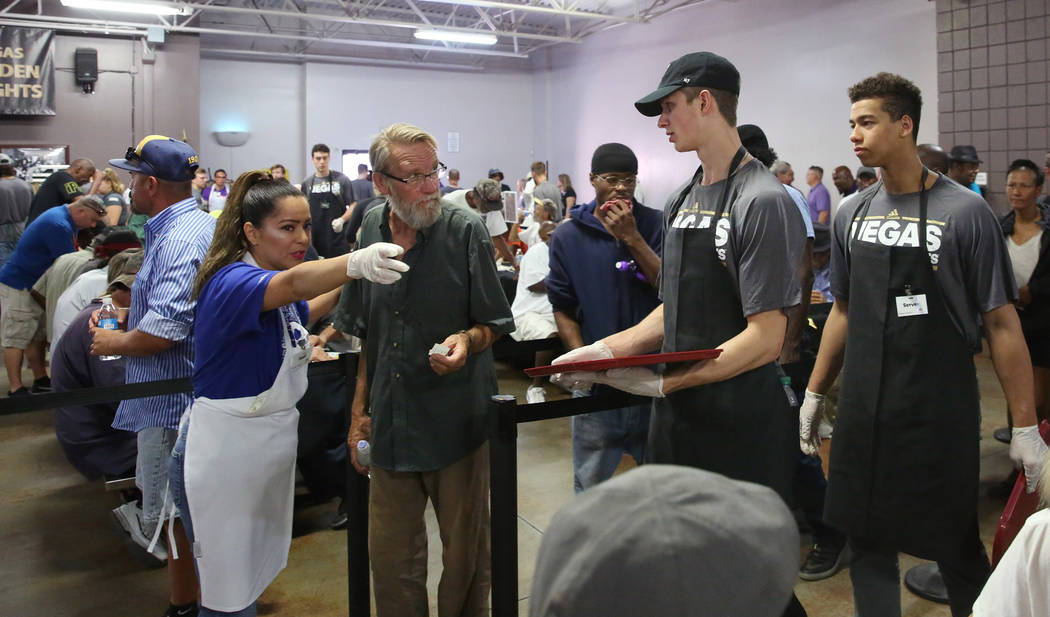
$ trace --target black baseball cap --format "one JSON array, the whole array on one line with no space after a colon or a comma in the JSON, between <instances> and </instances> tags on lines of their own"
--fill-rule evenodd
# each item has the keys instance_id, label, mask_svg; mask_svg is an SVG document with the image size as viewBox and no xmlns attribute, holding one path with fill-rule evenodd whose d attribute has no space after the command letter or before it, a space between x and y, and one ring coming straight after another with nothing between
<instances>
[{"instance_id":1,"label":"black baseball cap","mask_svg":"<svg viewBox=\"0 0 1050 617\"><path fill-rule=\"evenodd\" d=\"M636 101L635 105L639 112L652 118L661 114L660 101L682 87L707 87L725 91L738 95L740 90L740 75L734 65L725 58L711 52L694 52L678 58L669 65L660 81L658 88L648 95Z\"/></svg>"}]
</instances>

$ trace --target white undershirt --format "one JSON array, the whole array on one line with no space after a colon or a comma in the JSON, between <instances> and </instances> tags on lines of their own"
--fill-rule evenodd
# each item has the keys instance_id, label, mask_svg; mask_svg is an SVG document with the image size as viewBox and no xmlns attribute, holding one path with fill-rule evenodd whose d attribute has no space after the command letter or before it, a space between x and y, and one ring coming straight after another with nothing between
<instances>
[{"instance_id":1,"label":"white undershirt","mask_svg":"<svg viewBox=\"0 0 1050 617\"><path fill-rule=\"evenodd\" d=\"M1050 614L1050 535L1050 510L1043 509L1030 516L996 567L973 606L973 617L1044 617Z\"/></svg>"},{"instance_id":2,"label":"white undershirt","mask_svg":"<svg viewBox=\"0 0 1050 617\"><path fill-rule=\"evenodd\" d=\"M1008 252L1012 263L1015 280L1018 287L1027 285L1038 262L1041 242L1042 228L1038 233L1021 245L1016 244L1014 235L1010 235L1007 242Z\"/></svg>"}]
</instances>

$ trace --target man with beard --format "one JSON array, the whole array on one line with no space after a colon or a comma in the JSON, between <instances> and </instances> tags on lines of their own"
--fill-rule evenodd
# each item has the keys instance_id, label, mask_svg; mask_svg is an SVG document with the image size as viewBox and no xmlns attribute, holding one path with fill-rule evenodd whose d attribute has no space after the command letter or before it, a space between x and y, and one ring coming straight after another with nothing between
<instances>
[{"instance_id":1,"label":"man with beard","mask_svg":"<svg viewBox=\"0 0 1050 617\"><path fill-rule=\"evenodd\" d=\"M438 177L444 167L437 159L437 141L422 129L401 122L383 129L371 145L369 154L376 192L387 196L387 203L364 214L357 247L383 241L399 244L411 269L396 285L383 286L355 280L344 288L334 326L363 339L348 442L354 466L362 475L370 471L369 540L377 615L427 616L425 505L431 500L442 536L444 570L437 595L440 615L487 616L490 583L488 494L489 476L486 412L490 397L498 391L490 346L498 336L513 330L513 319L491 258L494 249L483 221L476 213L440 200ZM357 458L359 440L371 443L371 467Z\"/></svg>"}]
</instances>

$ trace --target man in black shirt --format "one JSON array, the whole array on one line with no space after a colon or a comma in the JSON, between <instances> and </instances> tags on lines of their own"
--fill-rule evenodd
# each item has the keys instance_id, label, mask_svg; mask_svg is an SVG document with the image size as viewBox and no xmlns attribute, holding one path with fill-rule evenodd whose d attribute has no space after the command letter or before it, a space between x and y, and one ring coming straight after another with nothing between
<instances>
[{"instance_id":1,"label":"man in black shirt","mask_svg":"<svg viewBox=\"0 0 1050 617\"><path fill-rule=\"evenodd\" d=\"M90 159L82 158L73 161L67 169L56 171L43 182L37 192L31 204L27 224L32 222L41 214L52 207L70 203L78 196L82 194L80 186L93 178L96 174L95 166ZM97 182L92 184L88 194L94 194L97 190Z\"/></svg>"}]
</instances>

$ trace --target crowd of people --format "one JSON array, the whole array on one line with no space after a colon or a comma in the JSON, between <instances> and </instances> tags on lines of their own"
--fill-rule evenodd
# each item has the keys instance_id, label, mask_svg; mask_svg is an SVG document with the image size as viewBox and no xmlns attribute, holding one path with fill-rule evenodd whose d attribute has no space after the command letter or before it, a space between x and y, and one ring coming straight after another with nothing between
<instances>
[{"instance_id":1,"label":"crowd of people","mask_svg":"<svg viewBox=\"0 0 1050 617\"><path fill-rule=\"evenodd\" d=\"M652 402L572 417L574 500L556 516L541 548L529 614L643 614L806 615L792 591L794 578L819 581L849 566L858 616L900 616L898 552L936 561L955 615L1046 615L1045 512L1034 516L993 574L977 529L980 404L973 357L985 340L1008 404L1010 455L1031 491L1050 470L1038 428L1050 375L1050 199L1042 192L1050 165L1017 158L1009 167L1005 187L1012 211L997 221L975 180L982 161L972 145L916 144L922 105L920 89L901 76L880 72L848 88L850 136L860 167L835 167L836 210L819 165L807 168L805 195L758 125L736 123L741 75L727 58L701 51L676 58L636 110L656 120L675 151L694 154L702 164L662 208L644 204L635 152L617 141L593 148L588 179L595 197L584 203L569 177L536 160L512 190L497 167L472 183L439 161L437 140L421 128L399 122L379 131L355 179L331 168L331 149L318 143L309 152L315 172L294 184L282 163L231 178L223 168L207 173L190 144L151 134L101 170L79 158L34 189L14 176L11 161L0 154L0 334L11 395L191 377L194 391L55 410L55 433L72 465L87 477L134 477L136 486L112 515L147 556L168 567L170 616L255 615L257 599L288 561L297 465L320 497L341 496L345 461L370 478L369 538L375 602L379 615L427 615L425 507L432 503L443 541L438 614L487 615L490 583L486 409L498 386L491 345L505 333L517 341L557 337L565 353L539 352L536 364L613 360L641 354L719 349L720 355L696 362L561 373L527 387L527 403L541 403L556 385L579 398L615 389L650 398ZM307 363L328 359L324 346L353 336L360 345L349 423L341 415L347 392L309 381ZM815 540L802 566L797 565L798 528L788 505L798 509ZM611 480L624 453L645 466ZM103 302L119 311L117 330L99 321ZM819 459L823 439L833 432L828 478ZM834 383L841 385L833 421L828 396ZM305 404L335 409L299 418Z\"/></svg>"}]
</instances>

